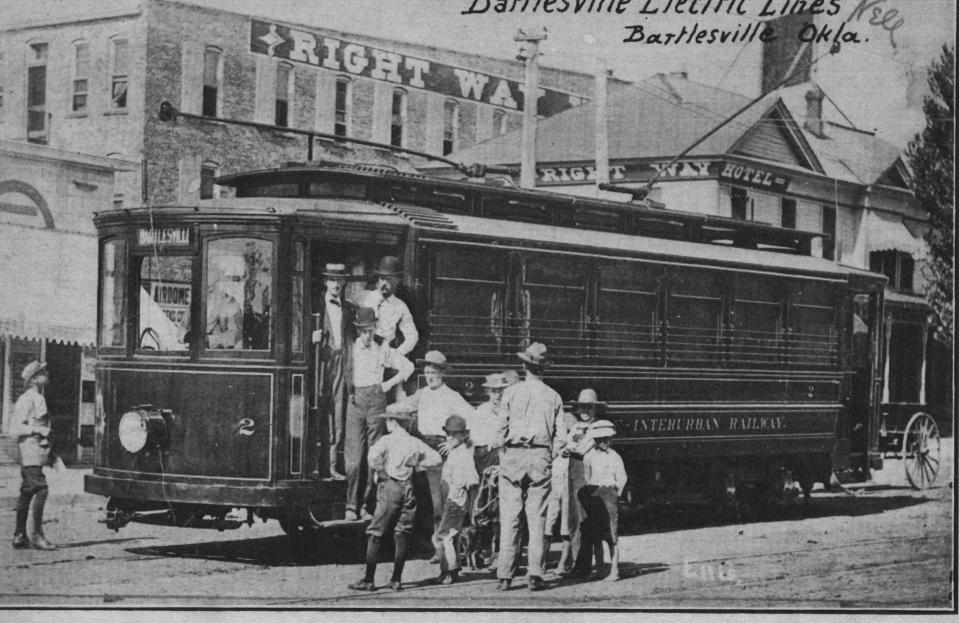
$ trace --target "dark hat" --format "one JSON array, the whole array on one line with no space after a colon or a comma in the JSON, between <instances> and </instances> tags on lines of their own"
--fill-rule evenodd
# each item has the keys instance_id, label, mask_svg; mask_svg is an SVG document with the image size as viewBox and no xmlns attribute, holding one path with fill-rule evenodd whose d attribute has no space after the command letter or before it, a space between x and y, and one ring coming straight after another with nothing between
<instances>
[{"instance_id":1,"label":"dark hat","mask_svg":"<svg viewBox=\"0 0 959 623\"><path fill-rule=\"evenodd\" d=\"M379 262L373 272L378 276L396 276L404 273L401 266L400 260L394 256L384 256Z\"/></svg>"},{"instance_id":2,"label":"dark hat","mask_svg":"<svg viewBox=\"0 0 959 623\"><path fill-rule=\"evenodd\" d=\"M37 375L41 373L46 373L47 362L33 361L27 365L23 370L21 376L24 382L28 382Z\"/></svg>"},{"instance_id":3,"label":"dark hat","mask_svg":"<svg viewBox=\"0 0 959 623\"><path fill-rule=\"evenodd\" d=\"M596 391L590 388L586 388L581 391L577 400L572 402L573 407L587 407L591 406L605 408L607 404L598 400L598 396Z\"/></svg>"},{"instance_id":4,"label":"dark hat","mask_svg":"<svg viewBox=\"0 0 959 623\"><path fill-rule=\"evenodd\" d=\"M412 421L412 416L416 411L414 407L406 403L394 403L386 406L386 412L380 415L379 417L401 421Z\"/></svg>"},{"instance_id":5,"label":"dark hat","mask_svg":"<svg viewBox=\"0 0 959 623\"><path fill-rule=\"evenodd\" d=\"M323 277L348 279L350 276L346 268L345 264L339 263L327 263L322 273Z\"/></svg>"},{"instance_id":6,"label":"dark hat","mask_svg":"<svg viewBox=\"0 0 959 623\"><path fill-rule=\"evenodd\" d=\"M509 384L504 374L500 373L494 373L486 376L485 380L481 387L492 389L502 389L508 386Z\"/></svg>"},{"instance_id":7,"label":"dark hat","mask_svg":"<svg viewBox=\"0 0 959 623\"><path fill-rule=\"evenodd\" d=\"M525 362L540 366L545 366L549 364L547 348L544 344L537 342L533 342L528 346L524 352L517 353L518 357Z\"/></svg>"},{"instance_id":8,"label":"dark hat","mask_svg":"<svg viewBox=\"0 0 959 623\"><path fill-rule=\"evenodd\" d=\"M433 350L428 352L424 355L423 362L424 365L431 365L445 370L448 365L447 359L443 353L437 350Z\"/></svg>"},{"instance_id":9,"label":"dark hat","mask_svg":"<svg viewBox=\"0 0 959 623\"><path fill-rule=\"evenodd\" d=\"M353 324L358 328L370 327L376 325L377 321L375 310L368 307L362 307L357 312L355 319L353 320Z\"/></svg>"},{"instance_id":10,"label":"dark hat","mask_svg":"<svg viewBox=\"0 0 959 623\"><path fill-rule=\"evenodd\" d=\"M447 419L442 430L449 434L456 433L468 432L466 421L461 416L455 415L450 415Z\"/></svg>"}]
</instances>

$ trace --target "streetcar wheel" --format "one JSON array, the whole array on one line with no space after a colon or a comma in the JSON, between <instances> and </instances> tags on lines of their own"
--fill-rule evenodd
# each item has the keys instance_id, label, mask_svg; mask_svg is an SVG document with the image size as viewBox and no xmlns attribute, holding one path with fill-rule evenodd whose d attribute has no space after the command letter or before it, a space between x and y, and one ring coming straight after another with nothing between
<instances>
[{"instance_id":1,"label":"streetcar wheel","mask_svg":"<svg viewBox=\"0 0 959 623\"><path fill-rule=\"evenodd\" d=\"M931 416L923 412L917 412L910 420L903 435L902 454L907 478L911 486L918 490L926 489L932 485L936 478L940 465L940 438L937 425Z\"/></svg>"}]
</instances>

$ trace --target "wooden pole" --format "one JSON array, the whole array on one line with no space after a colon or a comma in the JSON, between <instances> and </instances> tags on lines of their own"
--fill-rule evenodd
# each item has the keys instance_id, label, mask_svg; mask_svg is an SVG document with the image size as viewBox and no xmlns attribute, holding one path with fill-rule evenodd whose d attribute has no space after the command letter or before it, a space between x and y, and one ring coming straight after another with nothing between
<instances>
[{"instance_id":1,"label":"wooden pole","mask_svg":"<svg viewBox=\"0 0 959 623\"><path fill-rule=\"evenodd\" d=\"M536 138L538 88L538 68L539 42L546 38L545 29L539 32L528 34L521 29L513 39L524 43L517 58L525 61L525 79L524 118L522 140L522 152L520 182L521 187L531 189L535 187Z\"/></svg>"},{"instance_id":2,"label":"wooden pole","mask_svg":"<svg viewBox=\"0 0 959 623\"><path fill-rule=\"evenodd\" d=\"M607 100L607 65L605 59L597 56L596 63L595 88L594 100L595 110L595 140L596 180L597 186L609 183L608 109Z\"/></svg>"}]
</instances>

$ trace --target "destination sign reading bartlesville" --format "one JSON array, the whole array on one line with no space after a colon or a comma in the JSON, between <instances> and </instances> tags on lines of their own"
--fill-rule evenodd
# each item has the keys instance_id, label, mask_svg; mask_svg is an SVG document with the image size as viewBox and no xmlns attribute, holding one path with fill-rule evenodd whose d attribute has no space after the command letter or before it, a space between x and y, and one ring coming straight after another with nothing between
<instances>
[{"instance_id":1,"label":"destination sign reading bartlesville","mask_svg":"<svg viewBox=\"0 0 959 623\"><path fill-rule=\"evenodd\" d=\"M465 99L519 111L524 109L524 95L522 82L413 57L291 27L255 20L251 20L250 52L302 63L334 71L434 92L447 96ZM569 93L548 89L539 89L538 115L549 116L585 102L586 98Z\"/></svg>"}]
</instances>

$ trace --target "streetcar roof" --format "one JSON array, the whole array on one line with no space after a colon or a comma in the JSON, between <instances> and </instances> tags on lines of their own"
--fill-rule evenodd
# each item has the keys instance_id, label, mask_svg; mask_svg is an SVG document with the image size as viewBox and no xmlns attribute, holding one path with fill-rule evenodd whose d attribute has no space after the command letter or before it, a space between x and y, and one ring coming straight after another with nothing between
<instances>
[{"instance_id":1,"label":"streetcar roof","mask_svg":"<svg viewBox=\"0 0 959 623\"><path fill-rule=\"evenodd\" d=\"M319 198L251 198L207 200L198 207L161 207L152 209L156 216L175 215L191 220L206 221L225 218L260 218L287 215L309 220L348 222L359 222L373 226L414 229L422 239L445 242L454 241L505 242L527 245L545 245L571 252L579 251L594 256L606 254L617 258L626 255L668 261L719 265L768 272L780 272L792 274L811 274L836 279L856 275L882 280L883 276L818 257L708 243L597 231L584 231L578 228L503 220L437 212L418 206L408 206L347 199ZM115 211L121 214L148 216L148 209Z\"/></svg>"}]
</instances>

